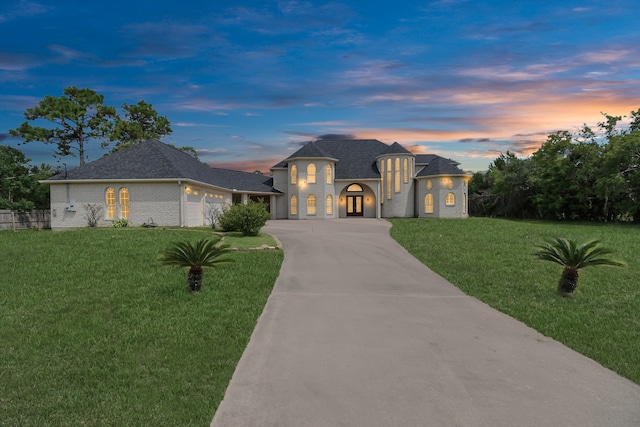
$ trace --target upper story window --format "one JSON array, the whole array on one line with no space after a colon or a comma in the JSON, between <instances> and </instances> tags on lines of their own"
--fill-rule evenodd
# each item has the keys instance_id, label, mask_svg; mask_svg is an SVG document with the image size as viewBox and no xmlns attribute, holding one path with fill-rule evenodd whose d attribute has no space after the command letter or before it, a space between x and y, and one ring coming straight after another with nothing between
<instances>
[{"instance_id":1,"label":"upper story window","mask_svg":"<svg viewBox=\"0 0 640 427\"><path fill-rule=\"evenodd\" d=\"M291 184L297 184L297 167L295 164L290 166L290 180Z\"/></svg>"},{"instance_id":2,"label":"upper story window","mask_svg":"<svg viewBox=\"0 0 640 427\"><path fill-rule=\"evenodd\" d=\"M106 219L112 219L116 218L116 201L115 192L114 188L110 187L106 189L105 196L106 200L107 212Z\"/></svg>"},{"instance_id":3,"label":"upper story window","mask_svg":"<svg viewBox=\"0 0 640 427\"><path fill-rule=\"evenodd\" d=\"M454 193L448 193L446 196L445 203L447 206L451 206L455 205L455 197Z\"/></svg>"},{"instance_id":4,"label":"upper story window","mask_svg":"<svg viewBox=\"0 0 640 427\"><path fill-rule=\"evenodd\" d=\"M120 217L126 219L130 218L129 217L129 192L127 188L126 187L122 187L119 191L119 198L120 210L121 214Z\"/></svg>"},{"instance_id":5,"label":"upper story window","mask_svg":"<svg viewBox=\"0 0 640 427\"><path fill-rule=\"evenodd\" d=\"M444 178L442 181L443 185L447 187L449 189L453 189L453 183L452 179L448 178Z\"/></svg>"},{"instance_id":6,"label":"upper story window","mask_svg":"<svg viewBox=\"0 0 640 427\"><path fill-rule=\"evenodd\" d=\"M310 215L316 215L316 196L312 194L307 197L307 214Z\"/></svg>"},{"instance_id":7,"label":"upper story window","mask_svg":"<svg viewBox=\"0 0 640 427\"><path fill-rule=\"evenodd\" d=\"M395 158L395 192L400 192L401 190L401 184L400 179L401 175L400 162L400 158Z\"/></svg>"},{"instance_id":8,"label":"upper story window","mask_svg":"<svg viewBox=\"0 0 640 427\"><path fill-rule=\"evenodd\" d=\"M354 184L349 185L346 190L348 192L362 192L363 190L362 186L354 183Z\"/></svg>"},{"instance_id":9,"label":"upper story window","mask_svg":"<svg viewBox=\"0 0 640 427\"><path fill-rule=\"evenodd\" d=\"M425 197L425 213L430 214L430 213L434 213L434 199L432 194L428 193Z\"/></svg>"},{"instance_id":10,"label":"upper story window","mask_svg":"<svg viewBox=\"0 0 640 427\"><path fill-rule=\"evenodd\" d=\"M312 183L316 183L316 168L315 164L311 163L307 166L307 183L311 184Z\"/></svg>"},{"instance_id":11,"label":"upper story window","mask_svg":"<svg viewBox=\"0 0 640 427\"><path fill-rule=\"evenodd\" d=\"M403 180L406 185L409 181L409 160L406 158L404 158L403 161Z\"/></svg>"},{"instance_id":12,"label":"upper story window","mask_svg":"<svg viewBox=\"0 0 640 427\"><path fill-rule=\"evenodd\" d=\"M332 215L333 213L333 196L331 195L327 195L326 200L326 214L328 215Z\"/></svg>"},{"instance_id":13,"label":"upper story window","mask_svg":"<svg viewBox=\"0 0 640 427\"><path fill-rule=\"evenodd\" d=\"M291 215L297 215L297 197L294 195L291 196L290 205L290 209Z\"/></svg>"},{"instance_id":14,"label":"upper story window","mask_svg":"<svg viewBox=\"0 0 640 427\"><path fill-rule=\"evenodd\" d=\"M392 191L392 161L389 157L389 159L387 159L386 171L387 169L387 199L391 199L392 195L391 193Z\"/></svg>"},{"instance_id":15,"label":"upper story window","mask_svg":"<svg viewBox=\"0 0 640 427\"><path fill-rule=\"evenodd\" d=\"M333 169L331 164L327 164L325 168L326 182L327 184L331 184L333 180Z\"/></svg>"},{"instance_id":16,"label":"upper story window","mask_svg":"<svg viewBox=\"0 0 640 427\"><path fill-rule=\"evenodd\" d=\"M384 198L385 192L385 162L383 159L380 163L381 184L381 203L384 203L385 197Z\"/></svg>"},{"instance_id":17,"label":"upper story window","mask_svg":"<svg viewBox=\"0 0 640 427\"><path fill-rule=\"evenodd\" d=\"M426 186L427 190L431 190L433 185L431 180L427 180L426 182Z\"/></svg>"}]
</instances>

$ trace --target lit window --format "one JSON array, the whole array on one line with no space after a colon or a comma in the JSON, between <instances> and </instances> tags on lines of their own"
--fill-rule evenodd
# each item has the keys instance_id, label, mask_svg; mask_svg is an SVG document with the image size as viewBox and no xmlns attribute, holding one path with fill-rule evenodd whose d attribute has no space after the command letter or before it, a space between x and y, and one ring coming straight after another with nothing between
<instances>
[{"instance_id":1,"label":"lit window","mask_svg":"<svg viewBox=\"0 0 640 427\"><path fill-rule=\"evenodd\" d=\"M383 159L380 163L381 183L381 202L384 203L385 183L385 162Z\"/></svg>"},{"instance_id":2,"label":"lit window","mask_svg":"<svg viewBox=\"0 0 640 427\"><path fill-rule=\"evenodd\" d=\"M404 158L403 163L403 167L404 183L407 184L409 180L409 170L408 163L409 163L407 158Z\"/></svg>"},{"instance_id":3,"label":"lit window","mask_svg":"<svg viewBox=\"0 0 640 427\"><path fill-rule=\"evenodd\" d=\"M442 180L443 185L447 187L449 189L453 189L453 182L450 178L446 178Z\"/></svg>"},{"instance_id":4,"label":"lit window","mask_svg":"<svg viewBox=\"0 0 640 427\"><path fill-rule=\"evenodd\" d=\"M445 204L448 206L452 206L455 205L455 197L454 193L448 193L445 200Z\"/></svg>"},{"instance_id":5,"label":"lit window","mask_svg":"<svg viewBox=\"0 0 640 427\"><path fill-rule=\"evenodd\" d=\"M401 184L400 179L401 175L400 164L400 158L396 158L395 161L395 192L400 192L401 188Z\"/></svg>"},{"instance_id":6,"label":"lit window","mask_svg":"<svg viewBox=\"0 0 640 427\"><path fill-rule=\"evenodd\" d=\"M434 212L434 200L433 195L429 193L425 197L425 213L429 214Z\"/></svg>"},{"instance_id":7,"label":"lit window","mask_svg":"<svg viewBox=\"0 0 640 427\"><path fill-rule=\"evenodd\" d=\"M316 213L316 196L312 194L307 197L307 214L310 215L315 215Z\"/></svg>"},{"instance_id":8,"label":"lit window","mask_svg":"<svg viewBox=\"0 0 640 427\"><path fill-rule=\"evenodd\" d=\"M126 219L130 218L129 217L129 192L127 188L123 187L119 189L119 201L121 214L120 217Z\"/></svg>"},{"instance_id":9,"label":"lit window","mask_svg":"<svg viewBox=\"0 0 640 427\"><path fill-rule=\"evenodd\" d=\"M327 195L326 200L326 214L328 215L332 215L333 213L333 199L332 195Z\"/></svg>"},{"instance_id":10,"label":"lit window","mask_svg":"<svg viewBox=\"0 0 640 427\"><path fill-rule=\"evenodd\" d=\"M326 172L325 174L326 176L326 182L327 184L331 184L333 179L333 171L332 166L331 164L327 164L325 168Z\"/></svg>"},{"instance_id":11,"label":"lit window","mask_svg":"<svg viewBox=\"0 0 640 427\"><path fill-rule=\"evenodd\" d=\"M294 184L294 186L297 182L297 167L295 164L290 166L290 178L291 184Z\"/></svg>"},{"instance_id":12,"label":"lit window","mask_svg":"<svg viewBox=\"0 0 640 427\"><path fill-rule=\"evenodd\" d=\"M316 168L315 164L311 163L307 166L307 183L316 183Z\"/></svg>"},{"instance_id":13,"label":"lit window","mask_svg":"<svg viewBox=\"0 0 640 427\"><path fill-rule=\"evenodd\" d=\"M431 180L427 180L426 182L426 186L427 190L431 190L432 188L432 182Z\"/></svg>"},{"instance_id":14,"label":"lit window","mask_svg":"<svg viewBox=\"0 0 640 427\"><path fill-rule=\"evenodd\" d=\"M107 214L107 218L110 219L116 218L116 205L115 190L110 187L106 189L106 196Z\"/></svg>"},{"instance_id":15,"label":"lit window","mask_svg":"<svg viewBox=\"0 0 640 427\"><path fill-rule=\"evenodd\" d=\"M292 195L291 198L291 214L293 215L297 215L297 199L295 195Z\"/></svg>"},{"instance_id":16,"label":"lit window","mask_svg":"<svg viewBox=\"0 0 640 427\"><path fill-rule=\"evenodd\" d=\"M352 184L348 186L346 190L348 192L363 192L363 189L361 185L357 184Z\"/></svg>"},{"instance_id":17,"label":"lit window","mask_svg":"<svg viewBox=\"0 0 640 427\"><path fill-rule=\"evenodd\" d=\"M387 167L386 165L387 173L387 199L391 199L392 193L391 195L392 189L392 161L391 159L387 159Z\"/></svg>"}]
</instances>

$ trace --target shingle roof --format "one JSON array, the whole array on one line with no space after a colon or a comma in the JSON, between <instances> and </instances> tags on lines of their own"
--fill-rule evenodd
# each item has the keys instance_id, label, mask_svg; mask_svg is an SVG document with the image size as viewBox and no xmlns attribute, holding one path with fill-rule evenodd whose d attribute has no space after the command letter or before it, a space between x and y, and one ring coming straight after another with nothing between
<instances>
[{"instance_id":1,"label":"shingle roof","mask_svg":"<svg viewBox=\"0 0 640 427\"><path fill-rule=\"evenodd\" d=\"M320 157L324 157L337 159L335 179L358 179L379 178L380 176L376 163L376 158L380 155L385 153L390 147L382 142L374 139L361 139L359 140L318 140L307 144L283 161L272 167L275 168L282 168L287 166L288 161L299 158ZM323 155L316 155L319 153Z\"/></svg>"},{"instance_id":2,"label":"shingle roof","mask_svg":"<svg viewBox=\"0 0 640 427\"><path fill-rule=\"evenodd\" d=\"M192 180L231 190L280 193L272 187L273 183L272 178L252 173L211 167L197 160L190 155L154 139L152 139L111 154L67 172L50 177L47 181L82 180L105 180L116 179L120 180L179 179Z\"/></svg>"},{"instance_id":3,"label":"shingle roof","mask_svg":"<svg viewBox=\"0 0 640 427\"><path fill-rule=\"evenodd\" d=\"M390 147L389 145L387 149L383 154L387 155L392 154L409 154L413 155L412 153L398 143L399 142L394 142Z\"/></svg>"},{"instance_id":4,"label":"shingle roof","mask_svg":"<svg viewBox=\"0 0 640 427\"><path fill-rule=\"evenodd\" d=\"M434 156L425 168L424 168L416 175L419 177L431 176L440 175L465 175L465 172L457 167L458 163L452 160L448 159L436 155L432 155Z\"/></svg>"}]
</instances>

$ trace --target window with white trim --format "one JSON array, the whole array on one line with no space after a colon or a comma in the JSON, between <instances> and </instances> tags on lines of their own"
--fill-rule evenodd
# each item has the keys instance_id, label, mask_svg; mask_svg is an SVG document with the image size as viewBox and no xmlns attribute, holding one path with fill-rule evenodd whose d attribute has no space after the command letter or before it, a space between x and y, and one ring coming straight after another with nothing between
<instances>
[{"instance_id":1,"label":"window with white trim","mask_svg":"<svg viewBox=\"0 0 640 427\"><path fill-rule=\"evenodd\" d=\"M326 200L326 214L328 215L332 215L333 213L333 196L331 195L327 195Z\"/></svg>"},{"instance_id":2,"label":"window with white trim","mask_svg":"<svg viewBox=\"0 0 640 427\"><path fill-rule=\"evenodd\" d=\"M449 193L446 195L445 204L448 206L454 206L455 204L455 197L454 193Z\"/></svg>"},{"instance_id":3,"label":"window with white trim","mask_svg":"<svg viewBox=\"0 0 640 427\"><path fill-rule=\"evenodd\" d=\"M434 199L432 194L428 193L425 197L425 213L430 214L434 213Z\"/></svg>"},{"instance_id":4,"label":"window with white trim","mask_svg":"<svg viewBox=\"0 0 640 427\"><path fill-rule=\"evenodd\" d=\"M316 196L312 194L307 197L307 214L310 215L316 215Z\"/></svg>"},{"instance_id":5,"label":"window with white trim","mask_svg":"<svg viewBox=\"0 0 640 427\"><path fill-rule=\"evenodd\" d=\"M407 158L404 158L403 161L403 180L406 185L409 181L409 162Z\"/></svg>"},{"instance_id":6,"label":"window with white trim","mask_svg":"<svg viewBox=\"0 0 640 427\"><path fill-rule=\"evenodd\" d=\"M116 219L116 201L115 192L114 188L110 187L106 189L105 194L106 204L107 210L106 219Z\"/></svg>"},{"instance_id":7,"label":"window with white trim","mask_svg":"<svg viewBox=\"0 0 640 427\"><path fill-rule=\"evenodd\" d=\"M120 214L120 218L127 219L129 218L129 190L125 187L121 187L119 190L119 196Z\"/></svg>"},{"instance_id":8,"label":"window with white trim","mask_svg":"<svg viewBox=\"0 0 640 427\"><path fill-rule=\"evenodd\" d=\"M294 195L291 196L290 205L290 209L291 215L297 215L297 197Z\"/></svg>"},{"instance_id":9,"label":"window with white trim","mask_svg":"<svg viewBox=\"0 0 640 427\"><path fill-rule=\"evenodd\" d=\"M307 183L311 184L312 183L316 183L316 168L315 164L311 163L307 165Z\"/></svg>"},{"instance_id":10,"label":"window with white trim","mask_svg":"<svg viewBox=\"0 0 640 427\"><path fill-rule=\"evenodd\" d=\"M295 164L290 166L290 183L294 185L297 184L297 167Z\"/></svg>"},{"instance_id":11,"label":"window with white trim","mask_svg":"<svg viewBox=\"0 0 640 427\"><path fill-rule=\"evenodd\" d=\"M325 168L326 181L326 184L331 184L333 180L333 169L331 164L327 164Z\"/></svg>"},{"instance_id":12,"label":"window with white trim","mask_svg":"<svg viewBox=\"0 0 640 427\"><path fill-rule=\"evenodd\" d=\"M400 158L395 158L395 192L397 193L401 191L401 180L400 182L401 175L400 162Z\"/></svg>"}]
</instances>

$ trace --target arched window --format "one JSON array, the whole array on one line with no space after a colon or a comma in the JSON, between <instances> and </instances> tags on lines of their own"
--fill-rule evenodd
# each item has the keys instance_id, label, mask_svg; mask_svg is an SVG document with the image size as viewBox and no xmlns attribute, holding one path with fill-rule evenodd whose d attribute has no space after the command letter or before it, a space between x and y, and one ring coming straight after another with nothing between
<instances>
[{"instance_id":1,"label":"arched window","mask_svg":"<svg viewBox=\"0 0 640 427\"><path fill-rule=\"evenodd\" d=\"M327 195L326 200L326 214L328 215L332 215L333 213L333 196L331 195Z\"/></svg>"},{"instance_id":2,"label":"arched window","mask_svg":"<svg viewBox=\"0 0 640 427\"><path fill-rule=\"evenodd\" d=\"M387 199L391 199L392 195L392 161L389 157L389 159L387 159L386 171L387 169Z\"/></svg>"},{"instance_id":3,"label":"arched window","mask_svg":"<svg viewBox=\"0 0 640 427\"><path fill-rule=\"evenodd\" d=\"M316 168L315 164L311 163L307 166L307 183L311 184L312 183L316 183Z\"/></svg>"},{"instance_id":4,"label":"arched window","mask_svg":"<svg viewBox=\"0 0 640 427\"><path fill-rule=\"evenodd\" d=\"M385 191L385 163L384 158L380 163L381 184L381 203L384 203L384 199L385 199L384 195Z\"/></svg>"},{"instance_id":5,"label":"arched window","mask_svg":"<svg viewBox=\"0 0 640 427\"><path fill-rule=\"evenodd\" d=\"M445 203L447 206L451 206L455 205L455 197L454 193L448 193L446 196Z\"/></svg>"},{"instance_id":6,"label":"arched window","mask_svg":"<svg viewBox=\"0 0 640 427\"><path fill-rule=\"evenodd\" d=\"M432 182L431 180L427 180L426 182L426 186L427 190L431 190L432 188Z\"/></svg>"},{"instance_id":7,"label":"arched window","mask_svg":"<svg viewBox=\"0 0 640 427\"><path fill-rule=\"evenodd\" d=\"M429 193L425 197L425 213L430 214L434 213L434 200L433 195Z\"/></svg>"},{"instance_id":8,"label":"arched window","mask_svg":"<svg viewBox=\"0 0 640 427\"><path fill-rule=\"evenodd\" d=\"M124 219L128 219L129 217L129 192L127 188L126 187L122 187L119 191L119 198L120 210L121 214L120 217Z\"/></svg>"},{"instance_id":9,"label":"arched window","mask_svg":"<svg viewBox=\"0 0 640 427\"><path fill-rule=\"evenodd\" d=\"M297 197L294 195L291 196L290 205L291 203L290 209L291 215L297 215Z\"/></svg>"},{"instance_id":10,"label":"arched window","mask_svg":"<svg viewBox=\"0 0 640 427\"><path fill-rule=\"evenodd\" d=\"M325 168L326 172L325 171L326 178L326 182L327 184L331 184L333 180L333 169L331 164L327 164Z\"/></svg>"},{"instance_id":11,"label":"arched window","mask_svg":"<svg viewBox=\"0 0 640 427\"><path fill-rule=\"evenodd\" d=\"M310 215L316 215L316 196L312 194L307 197L307 214Z\"/></svg>"},{"instance_id":12,"label":"arched window","mask_svg":"<svg viewBox=\"0 0 640 427\"><path fill-rule=\"evenodd\" d=\"M290 182L295 185L297 182L297 167L295 164L290 166Z\"/></svg>"},{"instance_id":13,"label":"arched window","mask_svg":"<svg viewBox=\"0 0 640 427\"><path fill-rule=\"evenodd\" d=\"M395 192L397 193L401 191L401 184L400 179L401 175L400 162L400 158L395 158Z\"/></svg>"},{"instance_id":14,"label":"arched window","mask_svg":"<svg viewBox=\"0 0 640 427\"><path fill-rule=\"evenodd\" d=\"M403 161L403 175L404 175L403 179L405 184L407 184L409 181L409 167L408 163L409 163L407 158L404 158Z\"/></svg>"},{"instance_id":15,"label":"arched window","mask_svg":"<svg viewBox=\"0 0 640 427\"><path fill-rule=\"evenodd\" d=\"M361 185L357 184L352 184L348 186L346 190L348 192L363 192L363 189Z\"/></svg>"},{"instance_id":16,"label":"arched window","mask_svg":"<svg viewBox=\"0 0 640 427\"><path fill-rule=\"evenodd\" d=\"M116 200L115 193L115 189L110 187L106 189L105 196L106 200L107 212L106 219L112 219L116 218Z\"/></svg>"}]
</instances>

